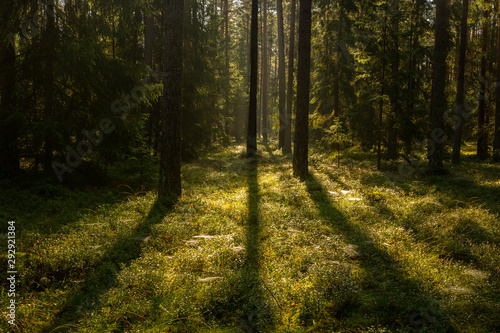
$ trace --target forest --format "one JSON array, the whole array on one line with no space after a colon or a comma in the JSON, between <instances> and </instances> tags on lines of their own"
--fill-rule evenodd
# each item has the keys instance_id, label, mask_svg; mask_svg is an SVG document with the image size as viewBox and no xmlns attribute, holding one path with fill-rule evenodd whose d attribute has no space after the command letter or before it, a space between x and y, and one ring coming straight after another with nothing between
<instances>
[{"instance_id":1,"label":"forest","mask_svg":"<svg viewBox=\"0 0 500 333\"><path fill-rule=\"evenodd\" d=\"M476 0L0 0L0 24L0 332L479 332L500 332L500 28L500 1Z\"/></svg>"}]
</instances>

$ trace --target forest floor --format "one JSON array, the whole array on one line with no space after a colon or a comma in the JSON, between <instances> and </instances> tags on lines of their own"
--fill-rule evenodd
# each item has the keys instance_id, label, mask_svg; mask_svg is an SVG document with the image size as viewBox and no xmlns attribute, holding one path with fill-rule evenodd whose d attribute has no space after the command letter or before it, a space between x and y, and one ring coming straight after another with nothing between
<instances>
[{"instance_id":1,"label":"forest floor","mask_svg":"<svg viewBox=\"0 0 500 333\"><path fill-rule=\"evenodd\" d=\"M500 325L500 165L473 161L471 151L465 154L463 166L451 168L451 175L440 177L425 176L420 171L391 178L376 169L374 158L357 151L344 155L339 166L335 158L317 154L310 157L311 178L302 182L292 176L290 156L284 156L273 146L259 146L260 156L251 160L243 158L243 146L234 146L209 152L200 159L183 166L183 195L176 206L167 210L155 204L156 194L153 187L134 189L133 185L73 188L44 184L23 188L0 185L0 216L5 230L7 217L16 216L17 268L16 327L9 327L6 318L8 301L6 271L1 268L0 331L37 332L422 332L499 332ZM152 171L143 178L154 184L157 174ZM1 253L1 267L6 267L6 255Z\"/></svg>"}]
</instances>

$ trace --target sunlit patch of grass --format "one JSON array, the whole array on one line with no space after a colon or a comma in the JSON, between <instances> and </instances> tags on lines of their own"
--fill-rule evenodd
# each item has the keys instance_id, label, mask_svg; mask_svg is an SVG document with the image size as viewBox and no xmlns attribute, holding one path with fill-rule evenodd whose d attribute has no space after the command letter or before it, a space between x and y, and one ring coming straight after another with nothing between
<instances>
[{"instance_id":1,"label":"sunlit patch of grass","mask_svg":"<svg viewBox=\"0 0 500 333\"><path fill-rule=\"evenodd\" d=\"M45 221L37 228L35 214L22 217L29 228L19 235L21 283L18 332L50 331L55 328L84 332L374 332L413 332L425 328L429 332L472 332L495 331L499 328L500 231L499 214L490 195L495 193L497 166L485 164L469 164L455 168L447 178L426 177L417 173L403 183L389 182L383 173L376 170L371 156L353 150L344 154L338 167L336 158L318 154L311 155L311 178L303 182L292 176L290 159L270 144L269 149L259 145L260 154L251 162L242 156L246 147L236 145L210 151L200 159L183 166L183 195L172 211L155 212L155 191L118 193L103 188L98 204L70 213L79 193L69 191L66 200L59 196L68 189L56 189L57 199L45 201L40 211ZM67 220L50 219L56 209L64 209ZM3 289L0 304L3 310L7 298ZM87 205L90 193L80 192ZM20 202L27 202L26 193L20 193ZM7 324L2 317L0 329L6 329Z\"/></svg>"}]
</instances>

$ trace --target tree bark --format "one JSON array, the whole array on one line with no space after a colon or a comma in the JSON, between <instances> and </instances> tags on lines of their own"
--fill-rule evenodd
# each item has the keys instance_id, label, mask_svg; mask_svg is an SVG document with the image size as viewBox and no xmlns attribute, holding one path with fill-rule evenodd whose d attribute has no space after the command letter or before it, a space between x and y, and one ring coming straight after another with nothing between
<instances>
[{"instance_id":1,"label":"tree bark","mask_svg":"<svg viewBox=\"0 0 500 333\"><path fill-rule=\"evenodd\" d=\"M435 42L433 61L433 75L430 114L430 129L428 147L428 161L429 159L428 172L436 174L440 174L444 172L443 166L444 150L444 142L446 138L444 134L444 121L443 117L447 107L447 102L445 90L447 75L447 68L446 59L449 48L449 30L450 0L436 0L436 9Z\"/></svg>"},{"instance_id":2,"label":"tree bark","mask_svg":"<svg viewBox=\"0 0 500 333\"><path fill-rule=\"evenodd\" d=\"M283 153L292 153L291 144L291 129L292 123L293 101L293 95L294 75L293 73L294 67L295 35L295 27L296 5L296 0L291 0L290 28L290 40L289 44L288 67L288 79L287 96L286 111L285 134L285 144L283 148Z\"/></svg>"},{"instance_id":3,"label":"tree bark","mask_svg":"<svg viewBox=\"0 0 500 333\"><path fill-rule=\"evenodd\" d=\"M181 134L182 112L182 92L183 44L183 28L184 0L170 0L166 2L165 15L165 58L164 62L165 70L162 113L162 127L159 187L158 197L161 202L167 205L170 205L176 202L181 193Z\"/></svg>"},{"instance_id":4,"label":"tree bark","mask_svg":"<svg viewBox=\"0 0 500 333\"><path fill-rule=\"evenodd\" d=\"M489 11L485 10L483 12L482 39L482 52L481 59L480 82L480 92L478 110L478 130L477 153L477 157L481 160L485 160L488 156L487 135L485 123L486 113L486 72L487 70L486 65L486 61L488 38L488 26L489 22L487 20L489 15Z\"/></svg>"},{"instance_id":5,"label":"tree bark","mask_svg":"<svg viewBox=\"0 0 500 333\"><path fill-rule=\"evenodd\" d=\"M455 122L454 137L452 157L452 163L458 165L461 161L461 151L463 124L465 120L464 115L464 100L465 78L466 57L466 53L468 33L467 24L468 14L469 0L463 0L462 9L461 25L458 68L457 87L457 92L455 106Z\"/></svg>"},{"instance_id":6,"label":"tree bark","mask_svg":"<svg viewBox=\"0 0 500 333\"><path fill-rule=\"evenodd\" d=\"M295 128L294 153L293 156L293 174L303 179L307 177L308 173L308 127L309 105L310 79L310 63L311 41L311 0L301 0L299 14L299 31L298 54L297 85L297 110Z\"/></svg>"},{"instance_id":7,"label":"tree bark","mask_svg":"<svg viewBox=\"0 0 500 333\"><path fill-rule=\"evenodd\" d=\"M285 74L285 55L284 36L283 17L282 0L276 0L277 10L278 41L279 63L278 71L279 89L279 98L278 107L280 127L279 130L279 148L284 148L285 144L285 139L286 117L285 110L286 96L285 85L286 87Z\"/></svg>"},{"instance_id":8,"label":"tree bark","mask_svg":"<svg viewBox=\"0 0 500 333\"><path fill-rule=\"evenodd\" d=\"M251 15L250 42L250 84L249 107L248 117L247 138L247 156L251 157L255 156L257 149L257 99L258 77L258 0L252 0Z\"/></svg>"}]
</instances>

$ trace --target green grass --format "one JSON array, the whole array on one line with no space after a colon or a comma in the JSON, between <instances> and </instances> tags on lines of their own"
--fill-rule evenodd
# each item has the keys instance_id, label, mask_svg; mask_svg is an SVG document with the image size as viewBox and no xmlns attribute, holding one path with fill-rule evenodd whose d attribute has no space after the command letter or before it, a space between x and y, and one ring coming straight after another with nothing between
<instances>
[{"instance_id":1,"label":"green grass","mask_svg":"<svg viewBox=\"0 0 500 333\"><path fill-rule=\"evenodd\" d=\"M346 154L338 167L336 158L315 154L310 157L310 178L303 183L292 176L290 156L284 156L272 146L259 146L260 156L252 160L242 158L243 145L208 152L204 157L183 167L183 195L176 206L168 210L155 204L154 169L148 170L145 187L140 187L136 180L128 179L130 188L115 181L111 187L71 188L43 184L22 188L2 186L0 197L1 224L15 216L17 229L18 303L15 332L422 332L500 332L500 218L500 168L499 164L477 163L466 156L462 166L450 168L451 175L443 177L428 177L418 169L397 181L376 169L374 160L360 153ZM3 269L0 307L5 314L8 300L5 273ZM0 331L12 330L2 315ZM4 253L0 259L3 268L7 265Z\"/></svg>"}]
</instances>

